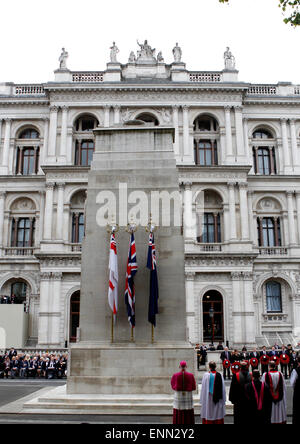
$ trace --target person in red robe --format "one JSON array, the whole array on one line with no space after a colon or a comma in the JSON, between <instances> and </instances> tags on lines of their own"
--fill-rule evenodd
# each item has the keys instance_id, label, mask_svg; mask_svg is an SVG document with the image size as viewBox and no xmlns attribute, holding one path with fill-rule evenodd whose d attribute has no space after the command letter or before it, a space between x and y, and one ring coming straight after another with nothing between
<instances>
[{"instance_id":1,"label":"person in red robe","mask_svg":"<svg viewBox=\"0 0 300 444\"><path fill-rule=\"evenodd\" d=\"M173 424L194 424L195 422L194 414L193 395L193 391L196 390L196 383L195 378L193 374L186 371L187 365L186 361L181 361L179 366L180 370L178 373L173 374L171 381L171 386L174 391L173 416Z\"/></svg>"}]
</instances>

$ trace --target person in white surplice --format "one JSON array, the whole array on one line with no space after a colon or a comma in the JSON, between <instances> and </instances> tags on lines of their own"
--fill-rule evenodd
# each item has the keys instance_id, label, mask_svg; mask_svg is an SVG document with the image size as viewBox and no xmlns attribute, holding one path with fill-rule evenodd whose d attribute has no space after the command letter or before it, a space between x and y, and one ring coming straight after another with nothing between
<instances>
[{"instance_id":1,"label":"person in white surplice","mask_svg":"<svg viewBox=\"0 0 300 444\"><path fill-rule=\"evenodd\" d=\"M276 362L271 361L269 365L270 367L270 371L265 373L262 378L262 382L266 383L270 391L272 399L271 424L286 424L287 419L286 398L286 386L284 378L281 372L277 370Z\"/></svg>"},{"instance_id":2,"label":"person in white surplice","mask_svg":"<svg viewBox=\"0 0 300 444\"><path fill-rule=\"evenodd\" d=\"M209 372L205 373L202 380L201 394L200 396L201 412L202 424L224 424L225 409L226 397L226 393L224 379L220 372L216 372L216 364L213 360L209 364Z\"/></svg>"}]
</instances>

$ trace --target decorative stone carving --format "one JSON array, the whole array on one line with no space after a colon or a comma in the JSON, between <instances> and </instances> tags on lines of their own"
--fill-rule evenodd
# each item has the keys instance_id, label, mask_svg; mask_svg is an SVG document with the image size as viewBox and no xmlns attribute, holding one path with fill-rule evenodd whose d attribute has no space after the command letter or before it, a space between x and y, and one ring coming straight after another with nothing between
<instances>
[{"instance_id":1,"label":"decorative stone carving","mask_svg":"<svg viewBox=\"0 0 300 444\"><path fill-rule=\"evenodd\" d=\"M16 200L11 207L11 210L14 211L29 211L34 210L36 209L35 204L32 200L28 198L23 197Z\"/></svg>"},{"instance_id":2,"label":"decorative stone carving","mask_svg":"<svg viewBox=\"0 0 300 444\"><path fill-rule=\"evenodd\" d=\"M157 55L157 61L160 63L164 63L164 59L162 55L162 53L160 50Z\"/></svg>"},{"instance_id":3,"label":"decorative stone carving","mask_svg":"<svg viewBox=\"0 0 300 444\"><path fill-rule=\"evenodd\" d=\"M235 70L235 58L231 52L229 47L227 47L225 53L224 52L224 57L225 69L228 70Z\"/></svg>"},{"instance_id":4,"label":"decorative stone carving","mask_svg":"<svg viewBox=\"0 0 300 444\"><path fill-rule=\"evenodd\" d=\"M111 63L118 63L117 59L117 55L119 52L119 50L114 41L113 44L110 48L110 59Z\"/></svg>"},{"instance_id":5,"label":"decorative stone carving","mask_svg":"<svg viewBox=\"0 0 300 444\"><path fill-rule=\"evenodd\" d=\"M152 49L147 40L145 40L143 44L140 44L137 39L138 46L139 44L140 49L137 53L137 63L142 62L156 62L155 56L156 48Z\"/></svg>"},{"instance_id":6,"label":"decorative stone carving","mask_svg":"<svg viewBox=\"0 0 300 444\"><path fill-rule=\"evenodd\" d=\"M69 56L67 50L66 52L65 48L62 48L62 52L59 58L59 64L60 62L59 69L62 70L67 70L66 62L68 57Z\"/></svg>"},{"instance_id":7,"label":"decorative stone carving","mask_svg":"<svg viewBox=\"0 0 300 444\"><path fill-rule=\"evenodd\" d=\"M172 51L174 59L175 64L176 63L180 63L181 61L182 55L182 51L180 47L179 48L178 43L176 43L176 44Z\"/></svg>"}]
</instances>

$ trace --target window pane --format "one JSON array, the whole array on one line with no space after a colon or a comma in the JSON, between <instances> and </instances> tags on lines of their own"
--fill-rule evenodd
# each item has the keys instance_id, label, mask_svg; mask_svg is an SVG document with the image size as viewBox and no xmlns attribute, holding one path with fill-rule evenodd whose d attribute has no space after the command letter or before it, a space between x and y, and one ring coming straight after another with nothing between
<instances>
[{"instance_id":1,"label":"window pane","mask_svg":"<svg viewBox=\"0 0 300 444\"><path fill-rule=\"evenodd\" d=\"M281 287L280 283L272 281L266 284L266 289L267 307L267 311L270 312L282 312L281 288Z\"/></svg>"}]
</instances>

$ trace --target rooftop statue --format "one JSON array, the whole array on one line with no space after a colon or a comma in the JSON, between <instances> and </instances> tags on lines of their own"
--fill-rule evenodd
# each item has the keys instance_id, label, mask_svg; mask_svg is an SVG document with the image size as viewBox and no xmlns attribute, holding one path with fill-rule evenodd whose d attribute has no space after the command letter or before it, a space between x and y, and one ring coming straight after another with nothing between
<instances>
[{"instance_id":1,"label":"rooftop statue","mask_svg":"<svg viewBox=\"0 0 300 444\"><path fill-rule=\"evenodd\" d=\"M59 69L61 70L65 70L67 69L66 62L66 61L68 57L68 52L64 50L66 49L64 48L62 48L62 52L59 58L59 64L60 62Z\"/></svg>"},{"instance_id":2,"label":"rooftop statue","mask_svg":"<svg viewBox=\"0 0 300 444\"><path fill-rule=\"evenodd\" d=\"M164 59L162 55L162 54L161 50L157 55L157 61L161 63L165 62L164 61Z\"/></svg>"},{"instance_id":3,"label":"rooftop statue","mask_svg":"<svg viewBox=\"0 0 300 444\"><path fill-rule=\"evenodd\" d=\"M113 63L118 63L117 59L117 55L119 51L118 47L114 44L116 43L114 41L113 44L110 48L110 62Z\"/></svg>"},{"instance_id":4,"label":"rooftop statue","mask_svg":"<svg viewBox=\"0 0 300 444\"><path fill-rule=\"evenodd\" d=\"M227 47L225 52L224 55L225 69L230 70L235 70L235 58L231 52L229 47Z\"/></svg>"},{"instance_id":5,"label":"rooftop statue","mask_svg":"<svg viewBox=\"0 0 300 444\"><path fill-rule=\"evenodd\" d=\"M155 53L156 49L152 49L150 45L148 43L146 39L143 44L140 44L137 39L138 46L139 44L140 49L137 53L137 61L156 61L155 57Z\"/></svg>"},{"instance_id":6,"label":"rooftop statue","mask_svg":"<svg viewBox=\"0 0 300 444\"><path fill-rule=\"evenodd\" d=\"M172 53L173 51L174 62L178 63L181 62L182 52L181 48L178 45L178 43L175 44L177 45L173 48Z\"/></svg>"}]
</instances>

